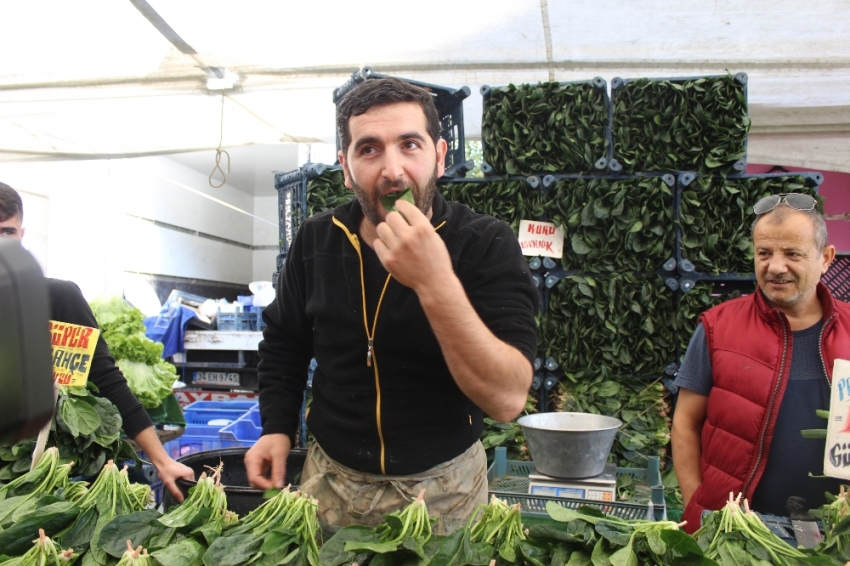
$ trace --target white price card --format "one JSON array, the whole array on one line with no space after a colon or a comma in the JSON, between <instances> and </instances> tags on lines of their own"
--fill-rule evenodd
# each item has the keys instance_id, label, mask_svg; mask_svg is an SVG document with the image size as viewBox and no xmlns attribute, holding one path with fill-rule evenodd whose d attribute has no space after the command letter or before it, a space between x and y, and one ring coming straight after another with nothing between
<instances>
[{"instance_id":1,"label":"white price card","mask_svg":"<svg viewBox=\"0 0 850 566\"><path fill-rule=\"evenodd\" d=\"M527 256L539 256L557 258L561 258L563 254L564 236L564 230L553 223L527 220L520 220L518 238L523 254Z\"/></svg>"},{"instance_id":2,"label":"white price card","mask_svg":"<svg viewBox=\"0 0 850 566\"><path fill-rule=\"evenodd\" d=\"M845 479L850 479L850 361L836 358L833 369L830 406L824 462L824 475Z\"/></svg>"}]
</instances>

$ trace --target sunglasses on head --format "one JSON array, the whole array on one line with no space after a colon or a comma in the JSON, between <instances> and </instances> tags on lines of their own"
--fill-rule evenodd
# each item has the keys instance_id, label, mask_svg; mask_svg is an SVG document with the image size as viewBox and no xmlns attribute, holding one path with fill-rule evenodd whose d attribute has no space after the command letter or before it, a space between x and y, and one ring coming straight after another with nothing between
<instances>
[{"instance_id":1,"label":"sunglasses on head","mask_svg":"<svg viewBox=\"0 0 850 566\"><path fill-rule=\"evenodd\" d=\"M769 212L776 208L783 201L789 206L794 209L802 211L807 211L814 210L817 205L816 199L809 195L796 193L782 193L780 194L772 195L762 198L754 205L753 210L756 215L761 215Z\"/></svg>"}]
</instances>

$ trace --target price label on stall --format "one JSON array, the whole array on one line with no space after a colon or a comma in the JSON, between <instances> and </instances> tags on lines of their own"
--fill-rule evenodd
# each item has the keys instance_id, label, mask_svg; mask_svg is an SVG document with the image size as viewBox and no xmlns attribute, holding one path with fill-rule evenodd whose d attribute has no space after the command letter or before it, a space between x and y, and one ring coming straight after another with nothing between
<instances>
[{"instance_id":1,"label":"price label on stall","mask_svg":"<svg viewBox=\"0 0 850 566\"><path fill-rule=\"evenodd\" d=\"M836 358L833 369L830 407L827 431L826 448L824 462L824 475L845 479L850 479L850 361Z\"/></svg>"},{"instance_id":2,"label":"price label on stall","mask_svg":"<svg viewBox=\"0 0 850 566\"><path fill-rule=\"evenodd\" d=\"M99 329L57 321L49 321L51 337L53 364L53 370L54 384L63 386L85 387L91 367L91 363L100 333Z\"/></svg>"},{"instance_id":3,"label":"price label on stall","mask_svg":"<svg viewBox=\"0 0 850 566\"><path fill-rule=\"evenodd\" d=\"M518 238L523 254L527 256L539 256L555 258L563 257L564 234L563 229L550 222L546 222L526 220L520 220Z\"/></svg>"}]
</instances>

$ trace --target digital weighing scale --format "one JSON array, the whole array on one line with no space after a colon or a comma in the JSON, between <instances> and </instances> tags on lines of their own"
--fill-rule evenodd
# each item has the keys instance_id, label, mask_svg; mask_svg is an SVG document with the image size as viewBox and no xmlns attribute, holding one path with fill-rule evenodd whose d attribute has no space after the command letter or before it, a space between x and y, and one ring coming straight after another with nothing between
<instances>
[{"instance_id":1,"label":"digital weighing scale","mask_svg":"<svg viewBox=\"0 0 850 566\"><path fill-rule=\"evenodd\" d=\"M608 463L605 467L603 473L595 477L580 479L553 478L539 473L535 467L529 475L529 494L538 496L577 499L583 499L610 502L616 502L616 464Z\"/></svg>"}]
</instances>

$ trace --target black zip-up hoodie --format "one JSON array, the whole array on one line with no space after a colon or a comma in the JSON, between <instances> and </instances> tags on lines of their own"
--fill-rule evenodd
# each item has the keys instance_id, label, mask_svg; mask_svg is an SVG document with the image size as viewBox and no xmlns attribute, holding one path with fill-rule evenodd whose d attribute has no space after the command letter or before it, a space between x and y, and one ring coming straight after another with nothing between
<instances>
[{"instance_id":1,"label":"black zip-up hoodie","mask_svg":"<svg viewBox=\"0 0 850 566\"><path fill-rule=\"evenodd\" d=\"M463 454L480 436L483 428L482 411L463 394L453 380L436 339L414 291L388 276L374 253L357 235L362 213L358 201L353 201L307 220L299 230L280 275L275 300L264 310L264 339L259 346L259 383L263 433L295 434L311 357L319 362L313 378L313 401L306 424L330 458L361 472L392 475L407 475L421 472ZM537 345L535 314L539 297L515 236L507 224L448 201L436 194L431 222L446 244L455 270L474 309L495 336L519 350L531 361Z\"/></svg>"}]
</instances>

